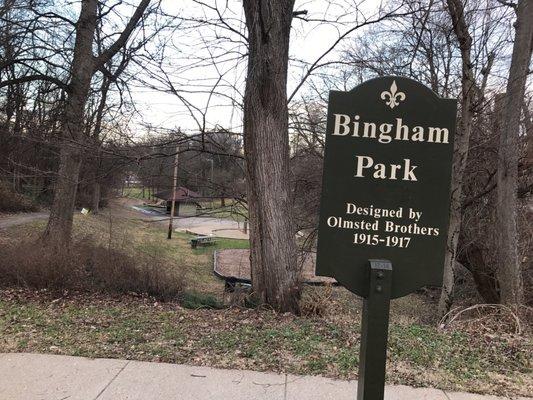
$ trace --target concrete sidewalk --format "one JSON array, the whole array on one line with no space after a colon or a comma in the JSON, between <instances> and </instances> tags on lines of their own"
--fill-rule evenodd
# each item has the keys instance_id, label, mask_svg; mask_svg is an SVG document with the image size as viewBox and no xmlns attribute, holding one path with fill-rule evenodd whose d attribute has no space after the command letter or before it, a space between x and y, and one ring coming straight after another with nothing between
<instances>
[{"instance_id":1,"label":"concrete sidewalk","mask_svg":"<svg viewBox=\"0 0 533 400\"><path fill-rule=\"evenodd\" d=\"M9 400L174 400L345 400L356 400L356 382L339 381L318 377L307 377L245 371L229 370L168 364L105 359L90 359L78 357L30 354L0 354L0 400ZM434 389L417 389L404 386L387 386L385 399L393 400L502 400L506 398L446 392Z\"/></svg>"}]
</instances>

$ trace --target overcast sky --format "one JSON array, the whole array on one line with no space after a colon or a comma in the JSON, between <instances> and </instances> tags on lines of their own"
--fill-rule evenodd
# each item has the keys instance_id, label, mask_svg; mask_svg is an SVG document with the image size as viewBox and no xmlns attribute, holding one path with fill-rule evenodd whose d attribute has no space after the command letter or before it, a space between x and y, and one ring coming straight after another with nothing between
<instances>
[{"instance_id":1,"label":"overcast sky","mask_svg":"<svg viewBox=\"0 0 533 400\"><path fill-rule=\"evenodd\" d=\"M163 0L162 8L168 15L177 16L172 21L179 26L172 31L168 30L158 36L150 45L152 49L158 49L162 41L166 43L163 62L155 65L144 60L135 72L139 80L133 90L133 99L139 112L133 122L139 132L143 123L166 129L180 129L196 133L203 126L208 129L218 125L237 132L241 131L242 117L239 107L244 92L246 71L246 44L243 38L246 34L242 2L238 0L204 0L209 5L216 5L224 20L233 31L213 26L213 22L219 22L217 12L190 0ZM306 11L305 20L294 18L291 31L288 94L293 92L311 64L320 57L347 31L365 21L372 21L386 13L385 8L398 7L402 2L389 0L384 7L382 0L296 0L295 11ZM514 16L501 21L497 19L497 15L513 12L509 7L502 6L488 13L477 9L476 26L469 27L475 40L473 54L475 61L476 74L480 74L489 52L496 51L497 55L489 80L489 87L493 90L504 92L512 46L511 26ZM376 36L376 32L393 27L405 32L406 27L401 28L398 18L359 29L342 40L321 62L343 61L343 51L350 45L364 52L381 51L381 46L390 36ZM487 46L477 42L486 21L490 21L491 41ZM320 80L312 77L299 90L293 101L311 93L310 82ZM348 67L335 65L316 71L333 75ZM460 57L458 52L453 56L457 58L452 74L460 75ZM179 96L164 93L170 82L178 91ZM367 46L354 45L357 35L368 41ZM444 20L450 22L440 3L434 12L441 8ZM218 94L209 95L210 90L216 85ZM366 60L366 53L362 52L359 56ZM352 85L342 90L350 90L356 82ZM395 43L390 43L392 51ZM533 79L529 79L530 87Z\"/></svg>"},{"instance_id":2,"label":"overcast sky","mask_svg":"<svg viewBox=\"0 0 533 400\"><path fill-rule=\"evenodd\" d=\"M142 116L138 120L157 126L170 129L180 127L185 130L197 130L206 109L206 126L211 127L217 124L239 131L242 123L242 116L237 107L233 105L230 98L240 102L244 88L246 58L236 59L235 52L246 53L245 45L234 42L239 40L239 35L209 26L191 28L192 22L183 22L180 29L176 30L170 39L172 44L167 50L164 69L170 75L174 86L183 91L182 96L190 103L188 108L177 96L139 86L133 91L135 102ZM295 18L291 32L290 55L292 60L289 72L289 95L293 91L300 81L306 70L306 64L312 63L319 57L348 29L356 22L374 18L379 12L380 0L358 1L358 13L355 7L345 8L350 2L342 1L342 7L333 2L322 0L296 1L295 11L307 10L307 22ZM177 2L173 0L164 0L162 8L170 14L179 15L186 19L208 19L215 18L216 14L190 0ZM230 25L241 34L245 35L244 14L241 1L219 0L219 7ZM196 91L200 85L210 88L216 83L221 74L223 78L219 83L219 89L224 95L211 97L208 108L208 94L189 93ZM338 59L344 43L340 43L323 61ZM233 42L212 44L216 34L230 37ZM194 67L200 59L214 57L214 62L207 62L210 66ZM163 88L165 85L144 76L150 84ZM322 19L335 20L335 24L318 22ZM149 67L152 73L162 77L161 72ZM305 86L298 91L299 95L306 92ZM230 49L230 54L222 55ZM197 106L201 111L193 110Z\"/></svg>"}]
</instances>

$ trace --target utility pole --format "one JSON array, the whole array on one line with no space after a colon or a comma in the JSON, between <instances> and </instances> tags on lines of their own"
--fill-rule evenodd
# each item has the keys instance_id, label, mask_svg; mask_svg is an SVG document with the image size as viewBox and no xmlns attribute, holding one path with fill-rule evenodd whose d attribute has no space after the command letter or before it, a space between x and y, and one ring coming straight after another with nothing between
<instances>
[{"instance_id":1,"label":"utility pole","mask_svg":"<svg viewBox=\"0 0 533 400\"><path fill-rule=\"evenodd\" d=\"M167 240L172 238L173 222L174 215L175 209L176 195L177 181L178 169L179 149L179 145L177 145L176 150L174 166L173 184L172 189L172 199L170 215Z\"/></svg>"},{"instance_id":2,"label":"utility pole","mask_svg":"<svg viewBox=\"0 0 533 400\"><path fill-rule=\"evenodd\" d=\"M209 160L211 164L211 180L210 184L212 188L213 186L213 178L214 162L213 158L210 158ZM213 190L211 190L211 208L213 211L214 207Z\"/></svg>"}]
</instances>

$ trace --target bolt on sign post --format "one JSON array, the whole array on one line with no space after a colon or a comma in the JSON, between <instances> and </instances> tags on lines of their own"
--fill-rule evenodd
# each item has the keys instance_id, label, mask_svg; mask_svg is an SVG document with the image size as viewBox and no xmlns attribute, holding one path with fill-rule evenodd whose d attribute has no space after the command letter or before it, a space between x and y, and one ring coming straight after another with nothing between
<instances>
[{"instance_id":1,"label":"bolt on sign post","mask_svg":"<svg viewBox=\"0 0 533 400\"><path fill-rule=\"evenodd\" d=\"M364 298L362 323L358 395L357 400L383 400L384 391L386 354L390 299L406 295L426 285L441 286L448 227L451 173L456 114L456 100L441 98L422 84L408 78L391 76L369 80L348 92L332 91L329 96L320 215L316 274L334 278L349 290Z\"/></svg>"}]
</instances>

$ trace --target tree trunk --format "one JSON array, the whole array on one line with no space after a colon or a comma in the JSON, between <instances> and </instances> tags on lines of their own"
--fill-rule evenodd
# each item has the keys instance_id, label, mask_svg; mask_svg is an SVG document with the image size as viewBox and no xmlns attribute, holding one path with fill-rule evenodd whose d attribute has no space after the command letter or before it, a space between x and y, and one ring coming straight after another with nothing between
<instances>
[{"instance_id":1,"label":"tree trunk","mask_svg":"<svg viewBox=\"0 0 533 400\"><path fill-rule=\"evenodd\" d=\"M73 218L78 179L81 163L81 157L80 150L74 145L63 144L60 153L60 165L58 173L58 177L54 189L54 197L47 226L43 236L46 241L52 241L61 244L69 244L71 237Z\"/></svg>"},{"instance_id":2,"label":"tree trunk","mask_svg":"<svg viewBox=\"0 0 533 400\"><path fill-rule=\"evenodd\" d=\"M533 0L520 0L517 5L517 20L515 24L516 32L506 94L499 144L497 178L497 203L495 231L499 240L498 255L498 276L500 284L501 302L505 304L519 304L523 302L523 285L521 271L521 263L518 253L517 204L519 136L519 126L528 68L531 57L531 47L533 43Z\"/></svg>"},{"instance_id":3,"label":"tree trunk","mask_svg":"<svg viewBox=\"0 0 533 400\"><path fill-rule=\"evenodd\" d=\"M94 153L95 153L92 167L93 171L92 205L92 210L93 214L99 214L99 206L101 194L100 176L101 162L101 149L102 143L101 138L102 124L107 97L111 81L109 78L105 77L100 88L100 102L96 113L94 129L92 135L92 139L95 148Z\"/></svg>"},{"instance_id":4,"label":"tree trunk","mask_svg":"<svg viewBox=\"0 0 533 400\"><path fill-rule=\"evenodd\" d=\"M98 214L99 212L99 206L101 194L101 187L97 177L96 177L94 183L93 181L92 200L92 210L91 210L93 214Z\"/></svg>"},{"instance_id":5,"label":"tree trunk","mask_svg":"<svg viewBox=\"0 0 533 400\"><path fill-rule=\"evenodd\" d=\"M485 303L493 304L500 302L500 295L497 280L494 273L487 268L487 263L484 257L482 248L475 243L470 243L458 256L458 260L472 275L477 291Z\"/></svg>"},{"instance_id":6,"label":"tree trunk","mask_svg":"<svg viewBox=\"0 0 533 400\"><path fill-rule=\"evenodd\" d=\"M76 37L71 72L71 81L65 107L60 150L60 165L54 193L54 197L47 226L44 235L44 240L51 240L61 243L70 243L76 194L81 163L81 148L84 136L83 131L84 111L90 87L94 66L92 47L97 18L97 0L84 0L82 5L79 19L76 26Z\"/></svg>"},{"instance_id":7,"label":"tree trunk","mask_svg":"<svg viewBox=\"0 0 533 400\"><path fill-rule=\"evenodd\" d=\"M526 169L532 168L533 164L533 117L530 113L529 109L529 105L524 103L523 107L525 123L527 144L526 145L526 154L525 165Z\"/></svg>"},{"instance_id":8,"label":"tree trunk","mask_svg":"<svg viewBox=\"0 0 533 400\"><path fill-rule=\"evenodd\" d=\"M100 128L100 123L97 122L96 127L97 125L98 130L95 129L95 133L93 135L93 140L95 144L94 159L91 166L93 178L92 181L92 197L91 201L92 205L91 210L93 214L99 214L99 206L101 198L101 185L100 181L101 169L101 143L99 139Z\"/></svg>"},{"instance_id":9,"label":"tree trunk","mask_svg":"<svg viewBox=\"0 0 533 400\"><path fill-rule=\"evenodd\" d=\"M287 0L244 0L244 7L249 35L249 54L247 78L244 100L244 146L247 165L247 187L250 223L252 282L254 294L259 301L269 304L279 311L298 312L300 292L299 285L299 272L296 260L296 248L293 223L290 190L289 149L287 95L287 75L290 28L294 2Z\"/></svg>"},{"instance_id":10,"label":"tree trunk","mask_svg":"<svg viewBox=\"0 0 533 400\"><path fill-rule=\"evenodd\" d=\"M455 281L455 263L457 256L457 248L462 217L462 206L463 194L462 190L463 178L468 154L473 115L472 107L475 82L472 68L471 53L472 40L464 16L464 8L461 0L447 0L449 14L452 20L454 31L459 43L462 61L462 92L460 104L461 108L461 115L458 128L454 142L454 156L452 168L450 219L448 231L443 280L443 286L439 303L439 313L442 317L449 311L453 302Z\"/></svg>"}]
</instances>

